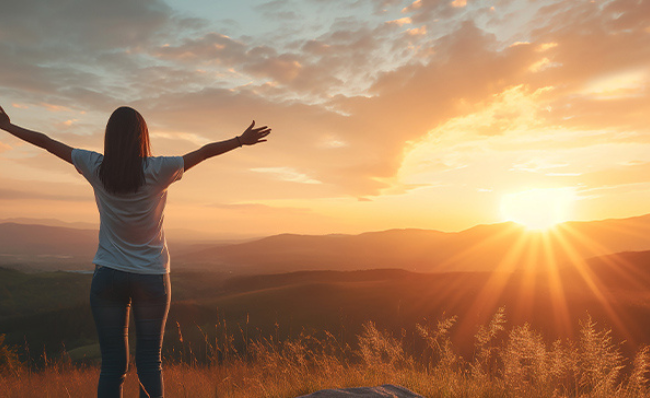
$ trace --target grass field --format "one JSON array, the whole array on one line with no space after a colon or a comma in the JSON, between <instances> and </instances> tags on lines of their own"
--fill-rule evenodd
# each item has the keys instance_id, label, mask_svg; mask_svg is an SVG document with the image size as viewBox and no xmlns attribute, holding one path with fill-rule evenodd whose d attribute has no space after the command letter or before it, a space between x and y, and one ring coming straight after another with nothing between
<instances>
[{"instance_id":1,"label":"grass field","mask_svg":"<svg viewBox=\"0 0 650 398\"><path fill-rule=\"evenodd\" d=\"M173 277L174 295L163 349L167 397L295 397L326 388L399 384L428 397L648 397L648 390L650 310L650 300L643 283L646 279L645 257L628 261L637 273L633 284L593 265L594 275L607 282L599 297L577 278L565 289L564 308L554 301L548 276L544 274L535 275L535 290L522 293L528 274L497 275L478 273L420 274L399 270L375 270L348 272L323 271L227 278L219 273L174 272ZM63 273L27 274L0 268L0 397L93 397L99 373L99 350L87 300L90 275ZM136 368L131 366L125 397L137 396ZM566 323L556 323L557 309L566 308Z\"/></svg>"},{"instance_id":2,"label":"grass field","mask_svg":"<svg viewBox=\"0 0 650 398\"><path fill-rule=\"evenodd\" d=\"M178 340L182 351L176 360L166 359L164 373L167 397L297 397L320 389L389 384L399 384L427 397L645 397L648 393L648 372L650 368L650 351L644 347L632 358L625 358L608 330L602 329L588 316L580 320L580 339L546 343L541 335L526 324L506 329L505 309L499 309L490 322L480 327L475 336L475 352L471 358L462 358L456 352L449 337L456 322L455 317L441 319L433 323L416 325L418 336L427 348L416 351L408 348L415 347L403 338L379 329L371 322L365 323L354 347L339 343L332 334L322 331L313 335L302 332L298 338L280 341L274 338L247 340L243 350L235 350L232 334L224 333L213 340L206 339L205 344L209 357L208 364L198 361L191 348L184 344L182 332L166 338ZM0 395L7 398L32 397L89 397L94 396L99 369L91 365L75 365L65 356L55 361L48 361L38 370L19 362L14 348L0 344ZM125 397L137 396L137 376L132 365L125 386Z\"/></svg>"}]
</instances>

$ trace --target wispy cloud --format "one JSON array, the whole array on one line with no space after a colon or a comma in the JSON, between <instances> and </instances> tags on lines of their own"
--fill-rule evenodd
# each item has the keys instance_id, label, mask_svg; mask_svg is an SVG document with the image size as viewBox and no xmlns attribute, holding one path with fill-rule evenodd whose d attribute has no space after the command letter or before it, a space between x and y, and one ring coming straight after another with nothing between
<instances>
[{"instance_id":1,"label":"wispy cloud","mask_svg":"<svg viewBox=\"0 0 650 398\"><path fill-rule=\"evenodd\" d=\"M268 167L266 168L252 168L251 171L272 175L273 177L283 181L294 182L304 184L322 184L322 182L312 178L305 174L299 172L292 168L288 167Z\"/></svg>"}]
</instances>

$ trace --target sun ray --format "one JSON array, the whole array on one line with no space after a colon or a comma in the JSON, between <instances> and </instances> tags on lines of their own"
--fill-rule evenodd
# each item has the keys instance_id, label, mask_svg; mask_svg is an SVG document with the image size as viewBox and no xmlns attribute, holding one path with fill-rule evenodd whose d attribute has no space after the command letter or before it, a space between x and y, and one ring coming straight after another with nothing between
<instances>
[{"instance_id":1,"label":"sun ray","mask_svg":"<svg viewBox=\"0 0 650 398\"><path fill-rule=\"evenodd\" d=\"M556 326L559 327L560 331L570 335L573 333L573 328L563 283L559 273L559 266L556 255L553 248L554 246L551 241L551 238L561 239L556 229L554 229L543 235L543 244L546 262L546 270L549 287L551 292L550 297Z\"/></svg>"},{"instance_id":2,"label":"sun ray","mask_svg":"<svg viewBox=\"0 0 650 398\"><path fill-rule=\"evenodd\" d=\"M484 319L488 319L496 310L499 304L499 301L517 265L517 260L520 258L523 251L529 238L529 234L520 234L517 240L495 269L490 275L480 292L476 293L476 298L471 306L470 313L477 314ZM475 327L474 320L467 319L461 321L458 328L466 333L471 328Z\"/></svg>"},{"instance_id":3,"label":"sun ray","mask_svg":"<svg viewBox=\"0 0 650 398\"><path fill-rule=\"evenodd\" d=\"M538 287L536 283L536 276L539 271L538 268L539 242L539 233L525 233L527 238L525 243L523 255L520 260L513 260L519 264L519 269L515 271L521 274L521 282L518 288L518 298L514 312L515 316L520 315L530 314L534 308L536 291Z\"/></svg>"},{"instance_id":4,"label":"sun ray","mask_svg":"<svg viewBox=\"0 0 650 398\"><path fill-rule=\"evenodd\" d=\"M611 249L601 244L576 230L568 225L564 225L562 230L566 231L582 243L586 247L591 250L593 255L597 257L611 267L612 270L622 277L626 279L626 281L641 290L645 290L645 286L639 279L634 277L627 272L621 269L620 264L627 265L629 266L626 268L632 268L630 264L625 262L619 264L612 255L607 255L611 253ZM623 228L616 228L620 233L624 230ZM637 276L641 276L638 270L636 270ZM603 253L608 253L604 255Z\"/></svg>"},{"instance_id":5,"label":"sun ray","mask_svg":"<svg viewBox=\"0 0 650 398\"><path fill-rule=\"evenodd\" d=\"M623 321L612 305L612 298L608 296L608 290L596 277L589 268L585 260L564 237L558 240L560 245L571 258L571 270L576 271L599 302L611 321L613 322L617 329L621 331L626 339L630 341L634 340L633 336L628 327L628 322ZM569 226L564 225L561 231L570 234L584 244L588 246L598 246L598 244L574 230Z\"/></svg>"},{"instance_id":6,"label":"sun ray","mask_svg":"<svg viewBox=\"0 0 650 398\"><path fill-rule=\"evenodd\" d=\"M475 243L471 246L455 254L448 259L444 260L440 265L441 269L454 269L454 264L463 262L468 259L474 254L480 253L480 250L496 243L501 239L505 238L509 235L514 235L521 231L520 225L513 223L497 233L491 236L488 239L480 240Z\"/></svg>"}]
</instances>

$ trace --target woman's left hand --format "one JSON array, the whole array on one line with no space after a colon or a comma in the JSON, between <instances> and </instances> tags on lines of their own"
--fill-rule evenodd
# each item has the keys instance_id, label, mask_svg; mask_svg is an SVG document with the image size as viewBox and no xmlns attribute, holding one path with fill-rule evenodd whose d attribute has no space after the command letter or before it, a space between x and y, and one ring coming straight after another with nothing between
<instances>
[{"instance_id":1,"label":"woman's left hand","mask_svg":"<svg viewBox=\"0 0 650 398\"><path fill-rule=\"evenodd\" d=\"M244 145L253 145L260 142L264 142L268 140L262 138L267 136L271 133L271 129L266 126L258 128L254 128L255 122L254 120L252 123L244 132L239 138L239 142Z\"/></svg>"},{"instance_id":2,"label":"woman's left hand","mask_svg":"<svg viewBox=\"0 0 650 398\"><path fill-rule=\"evenodd\" d=\"M8 115L0 105L0 128L5 130L12 124Z\"/></svg>"}]
</instances>

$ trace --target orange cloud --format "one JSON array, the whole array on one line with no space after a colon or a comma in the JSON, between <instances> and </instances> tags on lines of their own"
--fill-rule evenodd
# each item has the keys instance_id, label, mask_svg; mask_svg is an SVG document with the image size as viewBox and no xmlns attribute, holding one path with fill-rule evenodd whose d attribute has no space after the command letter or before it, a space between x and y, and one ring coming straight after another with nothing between
<instances>
[{"instance_id":1,"label":"orange cloud","mask_svg":"<svg viewBox=\"0 0 650 398\"><path fill-rule=\"evenodd\" d=\"M68 107L60 105L51 104L45 103L41 103L41 106L45 107L48 110L52 112L66 112L71 110Z\"/></svg>"},{"instance_id":2,"label":"orange cloud","mask_svg":"<svg viewBox=\"0 0 650 398\"><path fill-rule=\"evenodd\" d=\"M387 21L388 24L395 24L399 26L402 26L406 24L411 24L412 22L411 18L407 17L403 17L405 18L396 19L398 20Z\"/></svg>"},{"instance_id":3,"label":"orange cloud","mask_svg":"<svg viewBox=\"0 0 650 398\"><path fill-rule=\"evenodd\" d=\"M422 35L426 35L427 33L427 31L426 26L422 26L419 28L414 28L407 31L408 34L414 36Z\"/></svg>"}]
</instances>

